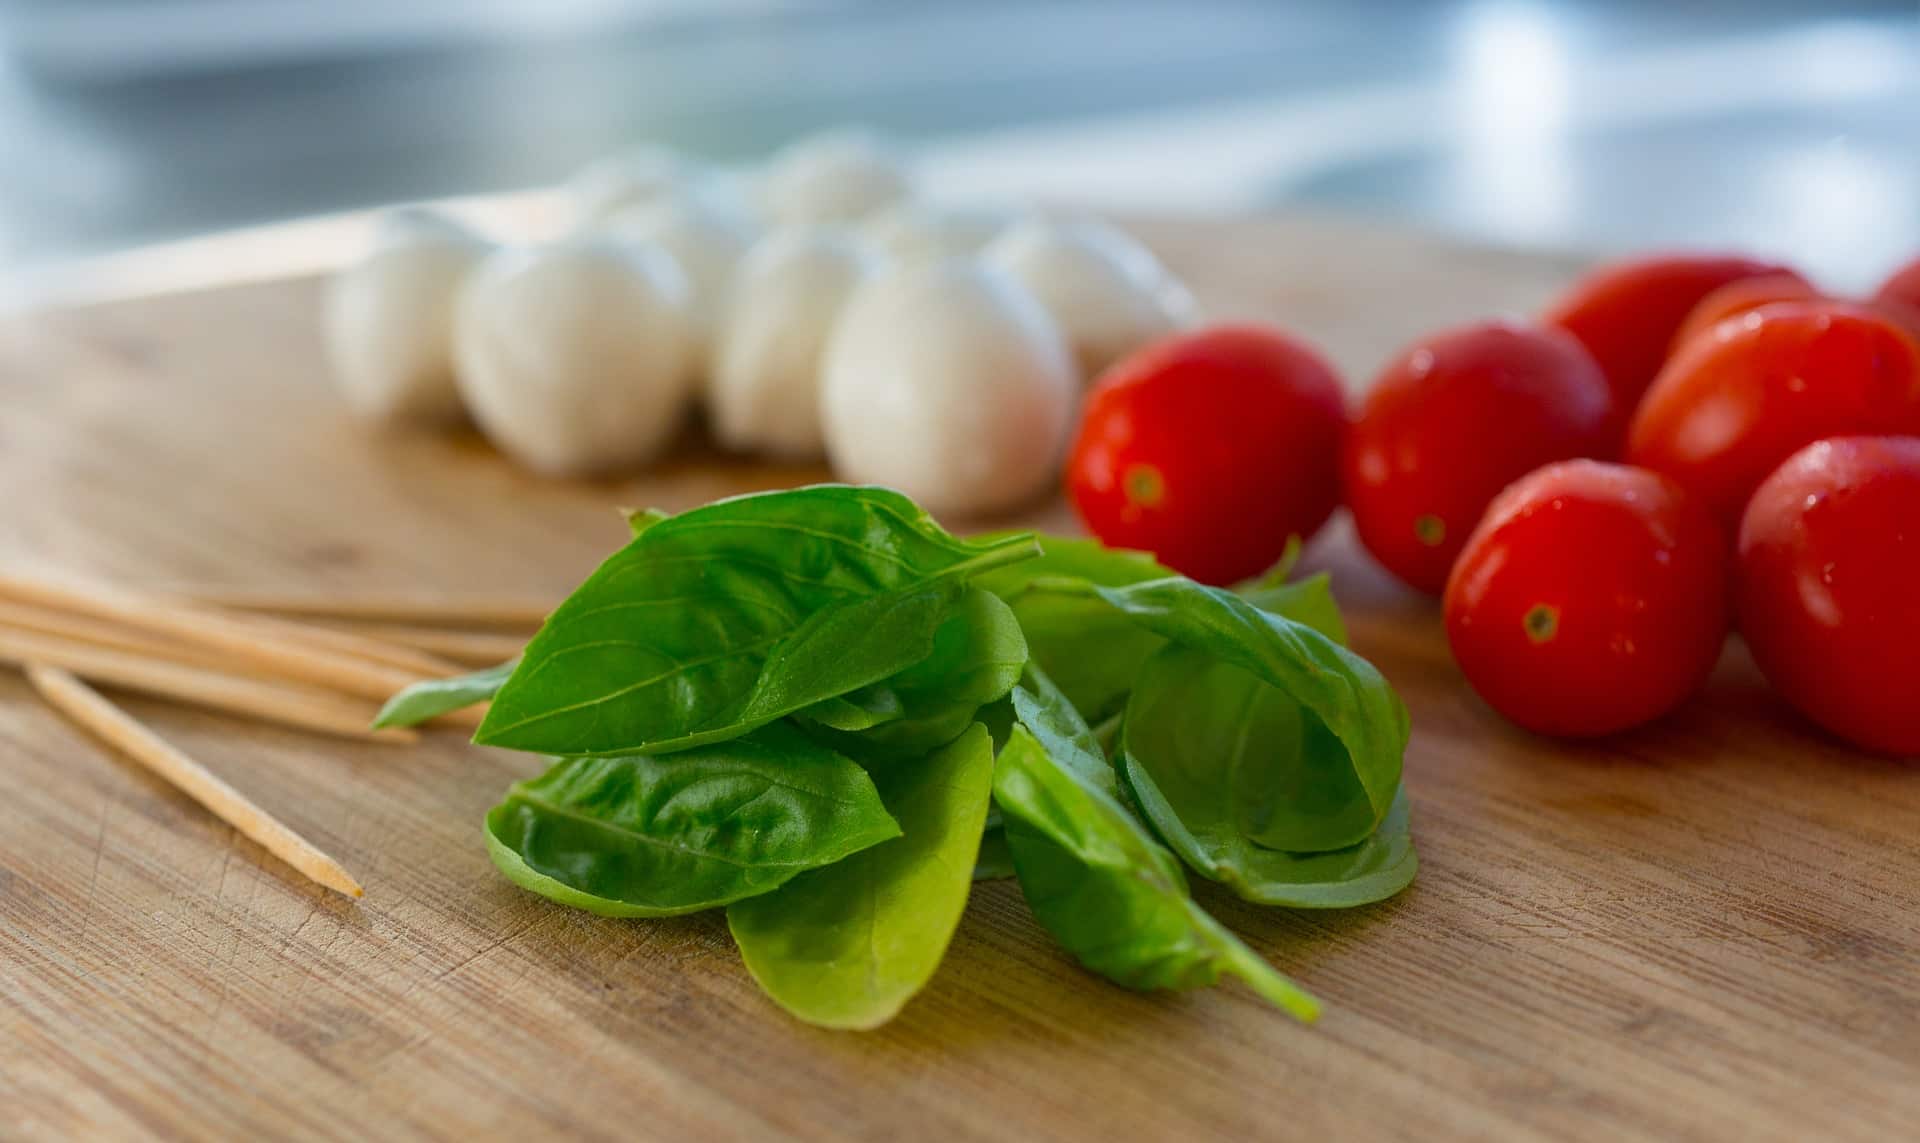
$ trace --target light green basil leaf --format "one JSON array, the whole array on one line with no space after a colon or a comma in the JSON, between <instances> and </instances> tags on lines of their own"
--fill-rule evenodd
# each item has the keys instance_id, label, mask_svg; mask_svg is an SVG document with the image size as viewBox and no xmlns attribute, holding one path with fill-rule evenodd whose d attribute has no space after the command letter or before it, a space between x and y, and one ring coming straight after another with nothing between
<instances>
[{"instance_id":1,"label":"light green basil leaf","mask_svg":"<svg viewBox=\"0 0 1920 1143\"><path fill-rule=\"evenodd\" d=\"M1411 839L1409 800L1404 786L1397 792L1387 816L1373 834L1357 846L1322 853L1298 854L1268 849L1251 843L1230 821L1232 815L1213 804L1175 804L1138 760L1123 752L1120 759L1122 786L1164 842L1198 873L1223 884L1244 899L1264 905L1300 908L1349 908L1373 903L1393 896L1413 881L1419 864Z\"/></svg>"},{"instance_id":2,"label":"light green basil leaf","mask_svg":"<svg viewBox=\"0 0 1920 1143\"><path fill-rule=\"evenodd\" d=\"M1037 665L1030 664L1010 696L1014 716L1038 741L1051 759L1110 796L1117 794L1116 776L1096 736L1065 695Z\"/></svg>"},{"instance_id":3,"label":"light green basil leaf","mask_svg":"<svg viewBox=\"0 0 1920 1143\"><path fill-rule=\"evenodd\" d=\"M1120 711L1134 672L1161 641L1086 595L1048 589L1061 582L1115 586L1159 578L1174 574L1145 553L1105 547L1090 540L1043 536L1041 557L987 573L974 582L1008 601L1021 622L1033 659L1090 723Z\"/></svg>"},{"instance_id":4,"label":"light green basil leaf","mask_svg":"<svg viewBox=\"0 0 1920 1143\"><path fill-rule=\"evenodd\" d=\"M799 718L826 726L823 737L830 745L870 765L905 756L916 757L952 740L974 723L981 708L1006 696L1027 663L1027 646L1018 622L1010 608L992 593L969 586L935 634L929 656L889 678L801 712ZM898 716L876 720L867 726L852 725L848 710L899 710Z\"/></svg>"},{"instance_id":5,"label":"light green basil leaf","mask_svg":"<svg viewBox=\"0 0 1920 1143\"><path fill-rule=\"evenodd\" d=\"M1157 843L1119 802L1050 758L1037 739L1022 726L1014 726L996 764L993 797L1005 816L1007 838L1021 888L1037 920L1083 965L1123 986L1139 989L1199 987L1215 983L1223 975L1239 976L1264 998L1305 1022L1317 1018L1318 1002L1217 923L1191 899L1177 859Z\"/></svg>"},{"instance_id":6,"label":"light green basil leaf","mask_svg":"<svg viewBox=\"0 0 1920 1143\"><path fill-rule=\"evenodd\" d=\"M372 725L375 729L400 726L413 726L437 717L493 698L516 668L519 660L515 659L495 666L456 677L427 679L408 686L391 697L377 715Z\"/></svg>"},{"instance_id":7,"label":"light green basil leaf","mask_svg":"<svg viewBox=\"0 0 1920 1143\"><path fill-rule=\"evenodd\" d=\"M636 538L655 525L670 518L670 514L658 508L648 508L644 509L621 509L622 514L629 527L631 538Z\"/></svg>"},{"instance_id":8,"label":"light green basil leaf","mask_svg":"<svg viewBox=\"0 0 1920 1143\"><path fill-rule=\"evenodd\" d=\"M1295 853L1341 849L1364 841L1382 821L1399 786L1409 726L1405 707L1373 665L1304 624L1262 610L1231 592L1176 578L1119 587L1087 589L1175 645L1146 663L1128 705L1125 728L1127 751L1150 770L1176 806L1185 802L1169 788L1172 760L1179 757L1189 778L1225 784L1213 797L1233 800L1236 824L1254 843Z\"/></svg>"},{"instance_id":9,"label":"light green basil leaf","mask_svg":"<svg viewBox=\"0 0 1920 1143\"><path fill-rule=\"evenodd\" d=\"M810 869L831 864L900 834L865 770L786 725L776 724L734 741L665 757L641 755L562 759L536 779L515 784L486 817L487 846L496 864L516 884L558 902L608 916L651 917L693 912L769 892Z\"/></svg>"},{"instance_id":10,"label":"light green basil leaf","mask_svg":"<svg viewBox=\"0 0 1920 1143\"><path fill-rule=\"evenodd\" d=\"M977 725L914 765L890 767L876 778L882 801L899 822L903 835L829 866L804 873L773 892L737 902L728 909L728 923L751 975L782 1008L808 1023L840 1029L869 1029L889 1021L933 976L958 925L968 897L992 785L993 753L986 729Z\"/></svg>"},{"instance_id":11,"label":"light green basil leaf","mask_svg":"<svg viewBox=\"0 0 1920 1143\"><path fill-rule=\"evenodd\" d=\"M819 486L724 500L652 524L588 578L550 617L489 709L476 742L566 756L678 750L723 740L897 673L929 655L936 632L968 577L1033 556L1035 541L1019 538L974 545L949 535L909 499L889 489Z\"/></svg>"}]
</instances>

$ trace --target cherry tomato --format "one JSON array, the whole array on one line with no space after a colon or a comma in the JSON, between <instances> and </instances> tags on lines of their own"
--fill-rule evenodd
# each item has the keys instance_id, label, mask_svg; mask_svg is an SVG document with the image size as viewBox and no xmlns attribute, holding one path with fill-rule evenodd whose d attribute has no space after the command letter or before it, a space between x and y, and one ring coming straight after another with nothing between
<instances>
[{"instance_id":1,"label":"cherry tomato","mask_svg":"<svg viewBox=\"0 0 1920 1143\"><path fill-rule=\"evenodd\" d=\"M1605 265L1576 282L1547 313L1544 320L1567 330L1585 344L1609 379L1622 426L1664 363L1679 325L1705 296L1725 284L1744 278L1794 273L1780 264L1728 256L1683 255L1642 258Z\"/></svg>"},{"instance_id":2,"label":"cherry tomato","mask_svg":"<svg viewBox=\"0 0 1920 1143\"><path fill-rule=\"evenodd\" d=\"M1443 589L1452 563L1488 504L1507 484L1547 462L1575 457L1607 455L1614 438L1610 393L1604 376L1580 343L1562 330L1489 322L1446 332L1412 346L1386 368L1373 385L1348 436L1343 465L1346 496L1361 540L1378 561L1410 586L1437 596Z\"/></svg>"},{"instance_id":3,"label":"cherry tomato","mask_svg":"<svg viewBox=\"0 0 1920 1143\"><path fill-rule=\"evenodd\" d=\"M1764 674L1789 703L1842 739L1872 750L1899 755L1920 755L1920 574L1920 440L1911 437L1837 438L1814 443L1794 454L1761 484L1746 510L1739 536L1736 602L1742 632Z\"/></svg>"},{"instance_id":4,"label":"cherry tomato","mask_svg":"<svg viewBox=\"0 0 1920 1143\"><path fill-rule=\"evenodd\" d=\"M1674 337L1669 350L1669 358L1687 342L1725 319L1777 302L1817 299L1822 296L1815 286L1797 274L1781 273L1741 279L1726 284L1708 293L1689 313Z\"/></svg>"},{"instance_id":5,"label":"cherry tomato","mask_svg":"<svg viewBox=\"0 0 1920 1143\"><path fill-rule=\"evenodd\" d=\"M1875 301L1893 302L1911 311L1920 312L1920 257L1916 257L1893 274L1881 285L1875 295Z\"/></svg>"},{"instance_id":6,"label":"cherry tomato","mask_svg":"<svg viewBox=\"0 0 1920 1143\"><path fill-rule=\"evenodd\" d=\"M1345 429L1344 399L1336 373L1316 351L1276 329L1255 325L1223 325L1182 335L1148 346L1109 369L1092 391L1068 460L1068 491L1079 515L1091 531L1106 543L1153 552L1162 562L1202 582L1222 584L1256 575L1281 557L1290 536L1312 537L1339 504L1339 453Z\"/></svg>"},{"instance_id":7,"label":"cherry tomato","mask_svg":"<svg viewBox=\"0 0 1920 1143\"><path fill-rule=\"evenodd\" d=\"M1556 736L1595 736L1631 728L1671 710L1698 687L1716 662L1727 628L1725 536L1713 517L1672 481L1644 469L1577 459L1541 468L1512 485L1494 501L1453 568L1445 596L1445 622L1454 657L1476 691L1493 707L1521 727Z\"/></svg>"},{"instance_id":8,"label":"cherry tomato","mask_svg":"<svg viewBox=\"0 0 1920 1143\"><path fill-rule=\"evenodd\" d=\"M1689 345L1669 364L1644 399L1632 423L1626 458L1632 463L1668 474L1698 496L1732 532L1753 489L1786 457L1812 440L1842 434L1920 433L1920 345L1882 314L1852 302L1815 301L1768 305L1717 326Z\"/></svg>"}]
</instances>

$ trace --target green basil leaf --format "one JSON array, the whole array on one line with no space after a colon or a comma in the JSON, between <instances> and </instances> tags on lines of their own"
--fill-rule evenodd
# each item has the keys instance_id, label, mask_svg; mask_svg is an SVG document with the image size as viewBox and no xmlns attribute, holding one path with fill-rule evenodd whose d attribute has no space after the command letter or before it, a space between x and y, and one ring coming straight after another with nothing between
<instances>
[{"instance_id":1,"label":"green basil leaf","mask_svg":"<svg viewBox=\"0 0 1920 1143\"><path fill-rule=\"evenodd\" d=\"M399 726L413 726L437 717L493 698L517 667L519 660L515 659L495 666L460 676L422 680L399 691L386 702L371 725L376 729Z\"/></svg>"},{"instance_id":2,"label":"green basil leaf","mask_svg":"<svg viewBox=\"0 0 1920 1143\"><path fill-rule=\"evenodd\" d=\"M1007 837L1020 886L1037 920L1083 965L1123 986L1137 989L1190 988L1213 984L1223 975L1238 976L1267 1000L1305 1022L1317 1018L1318 1001L1252 951L1192 901L1177 859L1152 839L1119 802L1051 759L1032 733L1016 725L996 764L993 797L1005 816Z\"/></svg>"},{"instance_id":3,"label":"green basil leaf","mask_svg":"<svg viewBox=\"0 0 1920 1143\"><path fill-rule=\"evenodd\" d=\"M1345 646L1349 641L1343 617L1331 593L1330 576L1322 572L1295 582L1289 582L1289 577L1299 558L1302 546L1298 535L1289 538L1281 558L1263 575L1233 586L1234 592L1263 610L1280 615L1314 628L1335 642Z\"/></svg>"},{"instance_id":4,"label":"green basil leaf","mask_svg":"<svg viewBox=\"0 0 1920 1143\"><path fill-rule=\"evenodd\" d=\"M977 725L914 765L890 767L876 778L882 800L901 825L902 836L796 878L772 893L740 901L728 908L728 923L751 975L777 1004L805 1022L831 1028L868 1029L887 1022L933 977L966 905L989 802L995 760L986 730Z\"/></svg>"},{"instance_id":5,"label":"green basil leaf","mask_svg":"<svg viewBox=\"0 0 1920 1143\"><path fill-rule=\"evenodd\" d=\"M1119 587L1087 589L1174 644L1145 664L1128 705L1125 732L1128 753L1152 772L1175 806L1186 801L1169 788L1176 758L1183 774L1225 786L1210 797L1232 799L1239 827L1253 843L1291 852L1325 851L1360 844L1381 824L1398 789L1408 732L1407 709L1373 665L1304 624L1262 610L1231 592L1176 578Z\"/></svg>"},{"instance_id":6,"label":"green basil leaf","mask_svg":"<svg viewBox=\"0 0 1920 1143\"><path fill-rule=\"evenodd\" d=\"M1027 646L1019 624L1010 608L992 593L969 586L934 635L932 651L927 657L885 680L806 709L799 717L828 728L823 737L827 743L869 765L904 756L916 757L955 738L975 722L981 707L1005 697L1027 664ZM849 711L896 710L901 713L859 727Z\"/></svg>"},{"instance_id":7,"label":"green basil leaf","mask_svg":"<svg viewBox=\"0 0 1920 1143\"><path fill-rule=\"evenodd\" d=\"M1138 665L1159 646L1160 640L1086 595L1049 589L1061 582L1115 586L1165 577L1174 574L1145 553L1107 548L1092 540L1043 536L1041 557L981 575L974 582L1006 600L1015 612L1026 635L1031 656L1089 722L1097 722L1120 710Z\"/></svg>"},{"instance_id":8,"label":"green basil leaf","mask_svg":"<svg viewBox=\"0 0 1920 1143\"><path fill-rule=\"evenodd\" d=\"M637 538L653 526L670 518L670 514L658 508L649 508L645 509L621 509L622 514L629 527L630 537Z\"/></svg>"},{"instance_id":9,"label":"green basil leaf","mask_svg":"<svg viewBox=\"0 0 1920 1143\"><path fill-rule=\"evenodd\" d=\"M740 739L663 758L643 755L561 759L539 778L515 784L486 817L486 838L494 862L516 884L555 901L611 917L653 917L693 912L768 892L809 870L836 862L900 834L864 769L784 724L775 724Z\"/></svg>"},{"instance_id":10,"label":"green basil leaf","mask_svg":"<svg viewBox=\"0 0 1920 1143\"><path fill-rule=\"evenodd\" d=\"M1016 721L1032 734L1053 761L1073 771L1075 775L1110 796L1117 795L1116 775L1095 735L1063 693L1038 666L1029 664L1018 686L1013 689L1010 698Z\"/></svg>"},{"instance_id":11,"label":"green basil leaf","mask_svg":"<svg viewBox=\"0 0 1920 1143\"><path fill-rule=\"evenodd\" d=\"M968 577L1032 556L1038 549L1030 537L973 545L949 535L909 499L888 489L820 486L725 500L654 523L601 566L550 617L497 697L475 738L485 744L567 756L678 750L723 740L897 673L930 654L935 634Z\"/></svg>"},{"instance_id":12,"label":"green basil leaf","mask_svg":"<svg viewBox=\"0 0 1920 1143\"><path fill-rule=\"evenodd\" d=\"M1390 898L1413 881L1418 865L1409 826L1409 800L1404 786L1397 792L1386 818L1367 840L1350 848L1311 854L1286 853L1255 845L1230 824L1231 815L1214 804L1175 804L1138 760L1125 753L1120 757L1122 785L1164 842L1198 873L1223 884L1244 899L1264 905L1300 908L1350 908Z\"/></svg>"}]
</instances>

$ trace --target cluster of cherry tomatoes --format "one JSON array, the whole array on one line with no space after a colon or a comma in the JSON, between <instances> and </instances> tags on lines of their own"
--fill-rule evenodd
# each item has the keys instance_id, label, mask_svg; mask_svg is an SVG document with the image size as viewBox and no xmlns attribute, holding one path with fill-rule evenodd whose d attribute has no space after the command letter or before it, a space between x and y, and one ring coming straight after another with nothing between
<instances>
[{"instance_id":1,"label":"cluster of cherry tomatoes","mask_svg":"<svg viewBox=\"0 0 1920 1143\"><path fill-rule=\"evenodd\" d=\"M1840 737L1877 752L1920 755L1920 259L1893 276L1868 300L1830 297L1788 267L1736 257L1644 258L1603 268L1577 283L1535 323L1485 322L1423 338L1389 363L1350 418L1337 375L1314 349L1272 327L1213 326L1148 348L1112 368L1091 393L1069 462L1068 492L1087 526L1107 543L1147 550L1201 581L1225 583L1260 573L1293 535L1310 537L1344 501L1367 550L1410 587L1442 598L1453 657L1479 694L1518 725L1546 734L1589 737L1621 731L1667 713L1701 685L1735 628L1774 687L1799 710Z\"/></svg>"}]
</instances>

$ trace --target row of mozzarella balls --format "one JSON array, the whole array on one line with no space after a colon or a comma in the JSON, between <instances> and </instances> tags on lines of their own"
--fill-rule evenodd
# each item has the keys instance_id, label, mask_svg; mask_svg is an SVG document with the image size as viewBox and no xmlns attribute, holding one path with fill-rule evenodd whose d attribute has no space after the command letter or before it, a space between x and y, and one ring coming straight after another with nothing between
<instances>
[{"instance_id":1,"label":"row of mozzarella balls","mask_svg":"<svg viewBox=\"0 0 1920 1143\"><path fill-rule=\"evenodd\" d=\"M574 229L553 243L500 246L435 213L410 209L387 216L368 257L336 278L328 295L327 335L341 385L355 407L373 419L448 419L466 412L507 455L544 474L586 474L643 465L668 446L692 400L704 399L714 432L726 448L795 460L826 456L842 480L896 486L938 511L989 512L1016 505L1053 482L1082 383L1128 351L1198 319L1190 293L1137 241L1094 219L1059 220L937 208L917 198L908 166L885 145L867 136L844 134L805 140L778 153L731 206L715 176L666 151L646 150L602 161L573 181Z\"/></svg>"}]
</instances>

